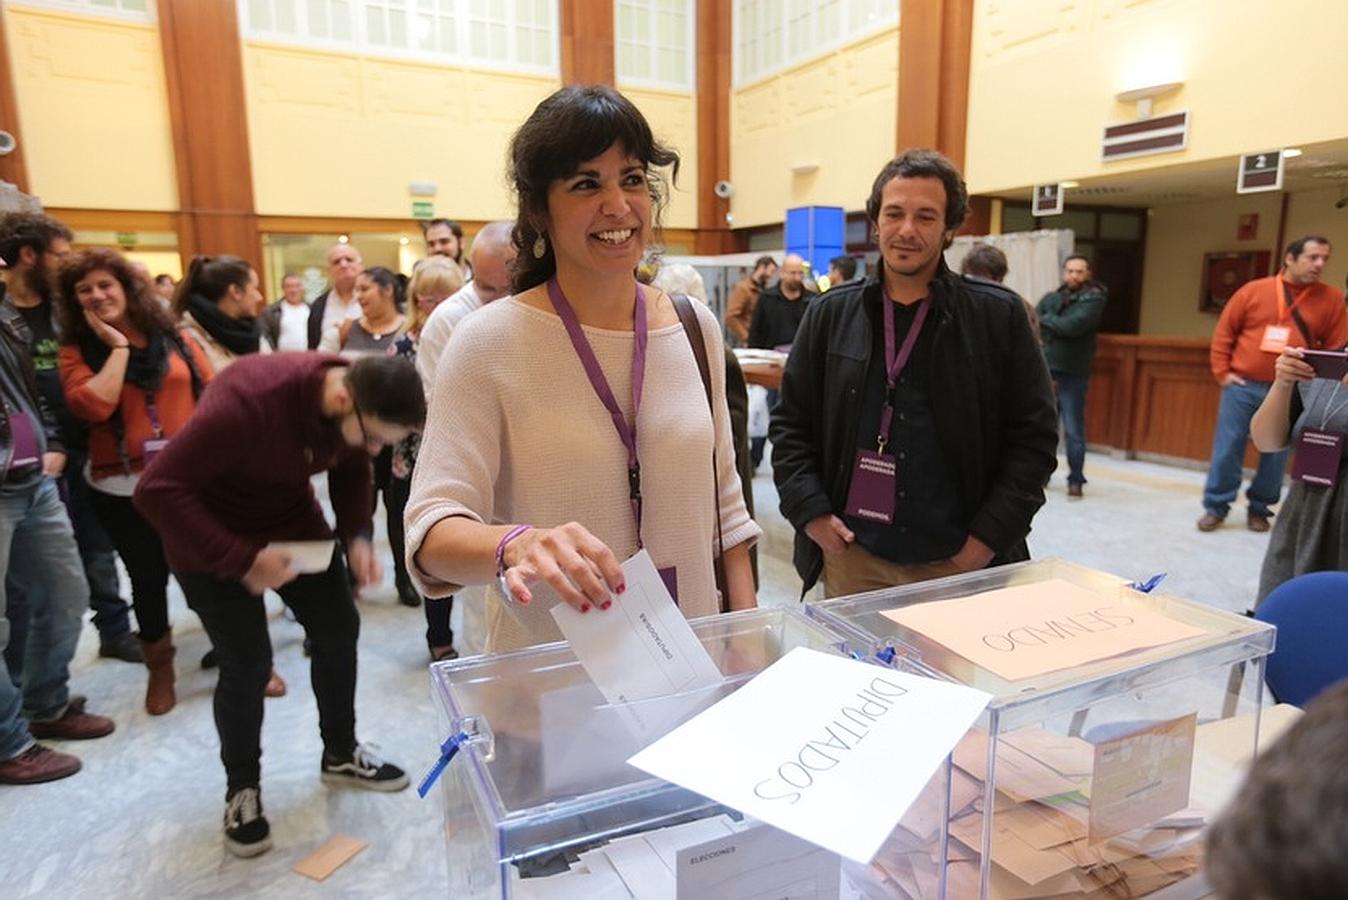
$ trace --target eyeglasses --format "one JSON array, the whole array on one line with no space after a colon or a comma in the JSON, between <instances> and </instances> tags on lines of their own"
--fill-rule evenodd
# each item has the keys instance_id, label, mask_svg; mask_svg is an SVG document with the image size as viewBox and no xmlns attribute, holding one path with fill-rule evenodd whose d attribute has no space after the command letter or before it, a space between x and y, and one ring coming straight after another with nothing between
<instances>
[{"instance_id":1,"label":"eyeglasses","mask_svg":"<svg viewBox=\"0 0 1348 900\"><path fill-rule=\"evenodd\" d=\"M359 406L353 394L352 397L352 407L358 423L365 448L373 455L377 454L383 447L383 443L372 440L368 432Z\"/></svg>"}]
</instances>

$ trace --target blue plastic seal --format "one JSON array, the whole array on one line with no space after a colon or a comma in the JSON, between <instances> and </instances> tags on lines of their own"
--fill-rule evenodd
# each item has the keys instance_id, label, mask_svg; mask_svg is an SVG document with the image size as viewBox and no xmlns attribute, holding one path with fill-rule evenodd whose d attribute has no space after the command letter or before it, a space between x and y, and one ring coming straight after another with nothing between
<instances>
[{"instance_id":1,"label":"blue plastic seal","mask_svg":"<svg viewBox=\"0 0 1348 900\"><path fill-rule=\"evenodd\" d=\"M1144 581L1130 583L1129 587L1137 591L1144 593L1151 593L1166 578L1167 574L1163 572L1154 575Z\"/></svg>"},{"instance_id":2,"label":"blue plastic seal","mask_svg":"<svg viewBox=\"0 0 1348 900\"><path fill-rule=\"evenodd\" d=\"M417 791L420 798L424 799L460 748L470 737L467 732L460 731L446 739L440 748L440 757L418 784Z\"/></svg>"},{"instance_id":3,"label":"blue plastic seal","mask_svg":"<svg viewBox=\"0 0 1348 900\"><path fill-rule=\"evenodd\" d=\"M894 647L889 646L876 653L876 658L881 662L887 665L892 664L896 657L896 651Z\"/></svg>"}]
</instances>

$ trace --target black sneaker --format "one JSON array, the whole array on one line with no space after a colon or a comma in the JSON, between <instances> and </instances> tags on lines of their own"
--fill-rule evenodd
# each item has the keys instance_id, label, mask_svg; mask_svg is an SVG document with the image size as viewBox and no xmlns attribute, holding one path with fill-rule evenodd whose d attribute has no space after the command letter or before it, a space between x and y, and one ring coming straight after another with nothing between
<instances>
[{"instance_id":1,"label":"black sneaker","mask_svg":"<svg viewBox=\"0 0 1348 900\"><path fill-rule=\"evenodd\" d=\"M234 790L227 795L227 803L224 818L225 847L236 856L246 858L256 856L270 849L272 845L269 824L262 811L259 787L249 786Z\"/></svg>"},{"instance_id":2,"label":"black sneaker","mask_svg":"<svg viewBox=\"0 0 1348 900\"><path fill-rule=\"evenodd\" d=\"M409 780L405 772L396 766L384 761L363 745L358 744L349 758L335 760L324 753L321 764L321 781L332 784L343 784L372 790L388 792L400 791L408 786Z\"/></svg>"}]
</instances>

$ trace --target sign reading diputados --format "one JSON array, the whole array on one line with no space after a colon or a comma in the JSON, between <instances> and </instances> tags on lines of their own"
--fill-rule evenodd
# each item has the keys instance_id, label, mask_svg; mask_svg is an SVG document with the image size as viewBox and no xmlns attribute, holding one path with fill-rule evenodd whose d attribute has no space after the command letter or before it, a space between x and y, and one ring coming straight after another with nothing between
<instances>
[{"instance_id":1,"label":"sign reading diputados","mask_svg":"<svg viewBox=\"0 0 1348 900\"><path fill-rule=\"evenodd\" d=\"M796 648L740 689L631 758L629 764L853 860L867 864L928 783L933 773L989 702L990 696L975 689L898 672L807 648Z\"/></svg>"},{"instance_id":2,"label":"sign reading diputados","mask_svg":"<svg viewBox=\"0 0 1348 900\"><path fill-rule=\"evenodd\" d=\"M1102 595L1058 578L981 593L970 597L920 604L884 612L886 617L946 647L957 654L1007 680L1019 680L1140 650L1204 635L1205 631L1135 605Z\"/></svg>"}]
</instances>

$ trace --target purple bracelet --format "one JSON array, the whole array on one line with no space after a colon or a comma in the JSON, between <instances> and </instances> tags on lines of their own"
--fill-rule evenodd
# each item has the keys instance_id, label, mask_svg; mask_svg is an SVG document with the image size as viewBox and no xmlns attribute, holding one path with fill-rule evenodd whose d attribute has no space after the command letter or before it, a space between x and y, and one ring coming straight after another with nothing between
<instances>
[{"instance_id":1,"label":"purple bracelet","mask_svg":"<svg viewBox=\"0 0 1348 900\"><path fill-rule=\"evenodd\" d=\"M505 572L504 554L507 546L513 540L532 528L534 526L523 524L513 528L502 537L496 549L496 561L497 577L503 579Z\"/></svg>"}]
</instances>

